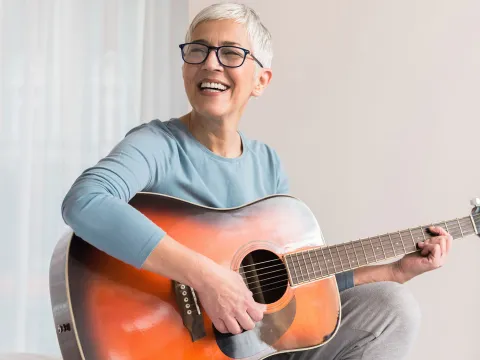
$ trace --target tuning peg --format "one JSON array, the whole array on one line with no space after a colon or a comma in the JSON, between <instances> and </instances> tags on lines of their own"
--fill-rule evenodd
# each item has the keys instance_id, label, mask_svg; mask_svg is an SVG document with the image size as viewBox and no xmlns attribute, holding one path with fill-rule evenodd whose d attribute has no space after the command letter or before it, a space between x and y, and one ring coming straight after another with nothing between
<instances>
[{"instance_id":1,"label":"tuning peg","mask_svg":"<svg viewBox=\"0 0 480 360\"><path fill-rule=\"evenodd\" d=\"M480 207L480 198L474 198L476 199L472 199L470 202L471 205L476 207Z\"/></svg>"}]
</instances>

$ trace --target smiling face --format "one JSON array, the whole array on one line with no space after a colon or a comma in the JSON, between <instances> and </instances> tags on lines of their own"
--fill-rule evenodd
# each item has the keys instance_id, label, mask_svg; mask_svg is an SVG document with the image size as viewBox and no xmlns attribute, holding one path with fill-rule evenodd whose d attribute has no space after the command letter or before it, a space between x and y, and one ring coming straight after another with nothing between
<instances>
[{"instance_id":1,"label":"smiling face","mask_svg":"<svg viewBox=\"0 0 480 360\"><path fill-rule=\"evenodd\" d=\"M219 119L233 117L240 118L250 96L260 96L264 89L268 84L271 78L271 69L261 69L256 73L256 63L249 54L242 66L235 68L228 68L221 65L218 61L214 50L212 50L203 64L190 64L184 63L182 69L185 89L193 111L202 116ZM212 46L232 45L241 47L253 51L244 26L231 20L218 20L200 23L193 32L191 42L197 42Z\"/></svg>"}]
</instances>

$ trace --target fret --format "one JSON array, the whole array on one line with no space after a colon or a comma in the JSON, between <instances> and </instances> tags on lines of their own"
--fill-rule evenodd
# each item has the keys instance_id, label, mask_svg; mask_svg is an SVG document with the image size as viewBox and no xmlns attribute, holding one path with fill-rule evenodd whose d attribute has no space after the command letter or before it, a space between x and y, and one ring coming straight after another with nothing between
<instances>
[{"instance_id":1,"label":"fret","mask_svg":"<svg viewBox=\"0 0 480 360\"><path fill-rule=\"evenodd\" d=\"M426 240L425 233L425 229L422 227L420 227L423 237L425 243Z\"/></svg>"},{"instance_id":2,"label":"fret","mask_svg":"<svg viewBox=\"0 0 480 360\"><path fill-rule=\"evenodd\" d=\"M305 271L307 274L307 282L310 281L310 275L308 271L307 259L306 261L305 256L303 253L304 253L303 251L299 253L302 254L303 263L305 266Z\"/></svg>"},{"instance_id":3,"label":"fret","mask_svg":"<svg viewBox=\"0 0 480 360\"><path fill-rule=\"evenodd\" d=\"M408 231L409 230L411 238L412 238L412 243L413 241L414 250L416 247L416 243L414 237L414 236L411 229L409 227Z\"/></svg>"},{"instance_id":4,"label":"fret","mask_svg":"<svg viewBox=\"0 0 480 360\"><path fill-rule=\"evenodd\" d=\"M445 221L443 222L445 226L445 230L450 233L447 222Z\"/></svg>"},{"instance_id":5,"label":"fret","mask_svg":"<svg viewBox=\"0 0 480 360\"><path fill-rule=\"evenodd\" d=\"M317 262L319 265L320 272L320 276L323 277L323 275L321 263L318 257L318 255L317 250L314 250L314 252Z\"/></svg>"},{"instance_id":6,"label":"fret","mask_svg":"<svg viewBox=\"0 0 480 360\"><path fill-rule=\"evenodd\" d=\"M334 273L338 272L336 271L335 262L333 258L333 257L330 247L327 247L327 248L329 251L331 259L331 261L333 265L333 267Z\"/></svg>"},{"instance_id":7,"label":"fret","mask_svg":"<svg viewBox=\"0 0 480 360\"><path fill-rule=\"evenodd\" d=\"M353 249L355 257L357 262L357 266L360 266L361 265L358 258L356 251L355 246L353 241L350 242L350 243Z\"/></svg>"},{"instance_id":8,"label":"fret","mask_svg":"<svg viewBox=\"0 0 480 360\"><path fill-rule=\"evenodd\" d=\"M400 230L398 233L400 237L400 241L401 241L404 252L405 255L406 253L406 251L403 239L401 235L401 234Z\"/></svg>"},{"instance_id":9,"label":"fret","mask_svg":"<svg viewBox=\"0 0 480 360\"><path fill-rule=\"evenodd\" d=\"M289 260L292 265L294 273L295 273L295 277L297 280L298 282L298 276L297 278L295 267L293 263L293 259L292 259L291 255L286 255L285 257L287 265L287 270L288 270L291 277L292 283L292 285L294 285L294 281L292 272L291 272L289 264Z\"/></svg>"},{"instance_id":10,"label":"fret","mask_svg":"<svg viewBox=\"0 0 480 360\"><path fill-rule=\"evenodd\" d=\"M396 254L396 253L394 245L392 240L391 235L392 234L388 233L389 238L391 243L394 254L394 257L398 256Z\"/></svg>"},{"instance_id":11,"label":"fret","mask_svg":"<svg viewBox=\"0 0 480 360\"><path fill-rule=\"evenodd\" d=\"M347 258L349 265L349 269L351 269L352 268L348 253L348 251L346 247L346 244L345 243L343 244Z\"/></svg>"},{"instance_id":12,"label":"fret","mask_svg":"<svg viewBox=\"0 0 480 360\"><path fill-rule=\"evenodd\" d=\"M296 261L294 257L294 254L290 254L290 260L292 264L296 280L297 284L298 284L300 280L299 276L297 272L297 269L295 265L296 265L295 263Z\"/></svg>"},{"instance_id":13,"label":"fret","mask_svg":"<svg viewBox=\"0 0 480 360\"><path fill-rule=\"evenodd\" d=\"M363 242L364 241L360 240L359 241L362 247L363 251L365 255L366 264L369 264L368 258L366 253L365 248L363 244Z\"/></svg>"},{"instance_id":14,"label":"fret","mask_svg":"<svg viewBox=\"0 0 480 360\"><path fill-rule=\"evenodd\" d=\"M462 239L464 236L464 235L460 222L458 218L456 218L456 220L458 224L461 234Z\"/></svg>"},{"instance_id":15,"label":"fret","mask_svg":"<svg viewBox=\"0 0 480 360\"><path fill-rule=\"evenodd\" d=\"M318 278L316 276L314 262L311 257L310 251L312 250L308 250L307 253L311 262L314 278L314 279Z\"/></svg>"},{"instance_id":16,"label":"fret","mask_svg":"<svg viewBox=\"0 0 480 360\"><path fill-rule=\"evenodd\" d=\"M302 268L298 255L298 253L294 254L296 255L297 261L299 265L299 269L302 276L302 282L305 282L305 278L303 274Z\"/></svg>"},{"instance_id":17,"label":"fret","mask_svg":"<svg viewBox=\"0 0 480 360\"><path fill-rule=\"evenodd\" d=\"M335 248L339 257L340 263L342 270L343 271L344 271L343 262L342 264L341 256L338 249L338 245L335 245Z\"/></svg>"},{"instance_id":18,"label":"fret","mask_svg":"<svg viewBox=\"0 0 480 360\"><path fill-rule=\"evenodd\" d=\"M478 230L476 226L475 219L474 220L473 215L470 215L470 219L472 223L473 228L475 232L475 234L479 234Z\"/></svg>"},{"instance_id":19,"label":"fret","mask_svg":"<svg viewBox=\"0 0 480 360\"><path fill-rule=\"evenodd\" d=\"M305 268L307 275L307 279L308 277L307 281L310 281L310 275L307 262L306 261L303 250L301 253L305 266Z\"/></svg>"},{"instance_id":20,"label":"fret","mask_svg":"<svg viewBox=\"0 0 480 360\"><path fill-rule=\"evenodd\" d=\"M366 240L370 240L370 244L372 248L374 257L375 258L375 262L376 262L378 261L376 256L374 247L373 246L372 240L373 239L369 238Z\"/></svg>"},{"instance_id":21,"label":"fret","mask_svg":"<svg viewBox=\"0 0 480 360\"><path fill-rule=\"evenodd\" d=\"M324 260L326 268L327 275L331 274L330 273L328 266L328 263L324 253L323 248L321 249L322 253L322 256Z\"/></svg>"},{"instance_id":22,"label":"fret","mask_svg":"<svg viewBox=\"0 0 480 360\"><path fill-rule=\"evenodd\" d=\"M303 261L305 266L305 270L307 275L307 282L310 281L310 276L307 262L306 261L303 250L301 253Z\"/></svg>"},{"instance_id":23,"label":"fret","mask_svg":"<svg viewBox=\"0 0 480 360\"><path fill-rule=\"evenodd\" d=\"M383 246L382 240L380 236L378 236L382 250L384 255L384 259L387 259L387 256L385 250Z\"/></svg>"}]
</instances>

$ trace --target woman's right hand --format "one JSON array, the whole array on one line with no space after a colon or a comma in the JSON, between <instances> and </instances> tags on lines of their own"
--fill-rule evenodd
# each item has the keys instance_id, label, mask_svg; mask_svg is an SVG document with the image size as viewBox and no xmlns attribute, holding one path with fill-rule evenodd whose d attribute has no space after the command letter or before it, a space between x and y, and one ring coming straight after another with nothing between
<instances>
[{"instance_id":1,"label":"woman's right hand","mask_svg":"<svg viewBox=\"0 0 480 360\"><path fill-rule=\"evenodd\" d=\"M202 278L201 285L195 288L201 303L205 311L212 321L216 329L222 333L227 333L238 334L244 330L250 330L254 328L256 322L261 321L267 306L254 301L252 292L246 286L241 275L231 270L212 262L206 266L207 268L200 271Z\"/></svg>"},{"instance_id":2,"label":"woman's right hand","mask_svg":"<svg viewBox=\"0 0 480 360\"><path fill-rule=\"evenodd\" d=\"M167 234L151 253L143 265L143 269L159 274L194 288L205 311L212 321L217 330L224 333L240 334L242 329L249 330L254 328L256 322L262 320L266 305L255 302L252 293L247 287L239 274L218 264L209 258L195 252L176 241Z\"/></svg>"}]
</instances>

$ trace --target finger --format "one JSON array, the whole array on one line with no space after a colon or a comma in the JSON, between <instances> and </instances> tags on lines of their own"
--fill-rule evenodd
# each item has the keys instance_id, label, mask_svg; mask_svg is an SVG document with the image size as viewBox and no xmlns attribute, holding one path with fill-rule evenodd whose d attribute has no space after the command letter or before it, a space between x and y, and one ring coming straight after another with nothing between
<instances>
[{"instance_id":1,"label":"finger","mask_svg":"<svg viewBox=\"0 0 480 360\"><path fill-rule=\"evenodd\" d=\"M432 249L431 249L430 253L431 253L434 259L434 260L442 258L441 257L441 248L439 244L431 244Z\"/></svg>"},{"instance_id":2,"label":"finger","mask_svg":"<svg viewBox=\"0 0 480 360\"><path fill-rule=\"evenodd\" d=\"M219 332L224 333L228 333L228 330L224 322L220 319L217 319L213 320L212 318L212 322L215 327Z\"/></svg>"},{"instance_id":3,"label":"finger","mask_svg":"<svg viewBox=\"0 0 480 360\"><path fill-rule=\"evenodd\" d=\"M431 231L439 235L440 236L451 236L448 231L447 231L441 227L437 226L434 226L429 228Z\"/></svg>"},{"instance_id":4,"label":"finger","mask_svg":"<svg viewBox=\"0 0 480 360\"><path fill-rule=\"evenodd\" d=\"M448 236L446 240L446 248L447 254L450 250L452 245L453 239L453 237L452 236Z\"/></svg>"},{"instance_id":5,"label":"finger","mask_svg":"<svg viewBox=\"0 0 480 360\"><path fill-rule=\"evenodd\" d=\"M255 326L255 324L251 317L246 313L248 312L242 312L244 313L240 313L236 314L236 319L239 324L241 327L242 328L246 330L252 330Z\"/></svg>"},{"instance_id":6,"label":"finger","mask_svg":"<svg viewBox=\"0 0 480 360\"><path fill-rule=\"evenodd\" d=\"M230 316L226 317L228 318L223 319L223 321L225 324L227 328L228 332L229 332L232 334L239 334L243 331L242 330L236 319Z\"/></svg>"},{"instance_id":7,"label":"finger","mask_svg":"<svg viewBox=\"0 0 480 360\"><path fill-rule=\"evenodd\" d=\"M424 243L423 248L421 252L422 257L423 256L427 256L432 253L433 256L433 250L434 252L435 245L439 245L438 244L434 244L430 241L432 240L426 240Z\"/></svg>"},{"instance_id":8,"label":"finger","mask_svg":"<svg viewBox=\"0 0 480 360\"><path fill-rule=\"evenodd\" d=\"M443 256L447 255L449 248L451 245L451 237L449 236L438 236L436 237L431 239L431 243L434 244L439 244L441 249L441 256Z\"/></svg>"},{"instance_id":9,"label":"finger","mask_svg":"<svg viewBox=\"0 0 480 360\"><path fill-rule=\"evenodd\" d=\"M252 306L252 307L247 308L247 312L251 319L256 322L261 321L263 318L264 308L260 308L256 306Z\"/></svg>"},{"instance_id":10,"label":"finger","mask_svg":"<svg viewBox=\"0 0 480 360\"><path fill-rule=\"evenodd\" d=\"M446 237L443 236L438 238L438 243L440 246L441 256L443 256L447 254L447 237Z\"/></svg>"},{"instance_id":11,"label":"finger","mask_svg":"<svg viewBox=\"0 0 480 360\"><path fill-rule=\"evenodd\" d=\"M420 254L423 256L427 256L431 251L432 249L432 245L426 242L424 242L422 246L422 250Z\"/></svg>"}]
</instances>

